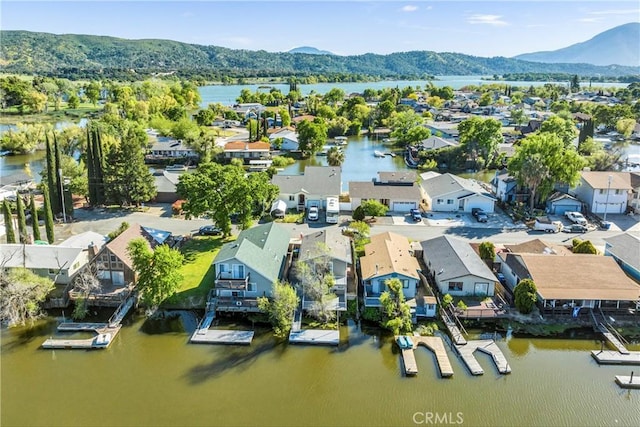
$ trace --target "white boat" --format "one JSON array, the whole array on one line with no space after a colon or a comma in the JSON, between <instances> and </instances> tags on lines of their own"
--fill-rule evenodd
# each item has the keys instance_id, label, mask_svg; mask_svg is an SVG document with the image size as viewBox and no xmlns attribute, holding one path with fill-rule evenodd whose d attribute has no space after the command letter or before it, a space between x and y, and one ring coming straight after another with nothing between
<instances>
[{"instance_id":1,"label":"white boat","mask_svg":"<svg viewBox=\"0 0 640 427\"><path fill-rule=\"evenodd\" d=\"M374 152L374 156L380 158L386 157L384 156L386 155L382 152L377 150L375 151Z\"/></svg>"},{"instance_id":2,"label":"white boat","mask_svg":"<svg viewBox=\"0 0 640 427\"><path fill-rule=\"evenodd\" d=\"M347 145L347 137L345 136L336 136L334 139L334 141L335 145L342 146Z\"/></svg>"},{"instance_id":3,"label":"white boat","mask_svg":"<svg viewBox=\"0 0 640 427\"><path fill-rule=\"evenodd\" d=\"M168 171L186 171L188 168L189 167L185 165L181 165L175 164L177 165L171 165L166 167L165 170Z\"/></svg>"}]
</instances>

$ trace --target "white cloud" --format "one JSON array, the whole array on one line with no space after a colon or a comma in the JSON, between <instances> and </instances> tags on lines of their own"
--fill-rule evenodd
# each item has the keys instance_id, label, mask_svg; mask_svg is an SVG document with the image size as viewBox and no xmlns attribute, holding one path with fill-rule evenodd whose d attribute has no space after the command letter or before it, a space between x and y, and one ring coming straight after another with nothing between
<instances>
[{"instance_id":1,"label":"white cloud","mask_svg":"<svg viewBox=\"0 0 640 427\"><path fill-rule=\"evenodd\" d=\"M502 16L498 15L480 14L476 14L470 16L467 20L468 23L473 24L482 24L498 26L503 26L510 25L505 21L501 20Z\"/></svg>"},{"instance_id":2,"label":"white cloud","mask_svg":"<svg viewBox=\"0 0 640 427\"><path fill-rule=\"evenodd\" d=\"M407 6L403 6L401 9L402 12L414 12L418 10L418 7L413 5L405 5Z\"/></svg>"},{"instance_id":3,"label":"white cloud","mask_svg":"<svg viewBox=\"0 0 640 427\"><path fill-rule=\"evenodd\" d=\"M589 12L589 14L594 15L636 15L640 13L640 9L636 8L637 9L616 9L597 11Z\"/></svg>"}]
</instances>

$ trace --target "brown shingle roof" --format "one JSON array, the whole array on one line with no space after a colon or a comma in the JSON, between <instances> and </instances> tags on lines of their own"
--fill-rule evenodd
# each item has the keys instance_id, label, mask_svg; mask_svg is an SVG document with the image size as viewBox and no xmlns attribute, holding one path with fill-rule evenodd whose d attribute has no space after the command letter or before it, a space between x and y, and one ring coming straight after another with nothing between
<instances>
[{"instance_id":1,"label":"brown shingle roof","mask_svg":"<svg viewBox=\"0 0 640 427\"><path fill-rule=\"evenodd\" d=\"M520 256L537 288L539 296L547 300L592 300L635 301L640 300L640 287L625 274L612 257L597 255L591 255L583 254L564 257L533 254L521 254Z\"/></svg>"},{"instance_id":2,"label":"brown shingle roof","mask_svg":"<svg viewBox=\"0 0 640 427\"><path fill-rule=\"evenodd\" d=\"M558 255L572 255L572 252L567 247L560 245L552 244L545 242L540 239L535 239L518 244L505 244L504 246L509 252L519 254L535 254Z\"/></svg>"},{"instance_id":3,"label":"brown shingle roof","mask_svg":"<svg viewBox=\"0 0 640 427\"><path fill-rule=\"evenodd\" d=\"M584 171L581 175L585 182L595 189L605 189L609 187L608 176L612 176L610 188L613 189L624 189L629 190L631 189L630 178L630 172L619 172L597 171Z\"/></svg>"},{"instance_id":4,"label":"brown shingle roof","mask_svg":"<svg viewBox=\"0 0 640 427\"><path fill-rule=\"evenodd\" d=\"M135 223L130 225L127 229L110 242L106 244L106 247L124 263L129 269L133 269L132 261L128 253L127 248L128 245L131 240L142 237L147 241L150 248L153 248L155 245L149 235L145 232L140 224Z\"/></svg>"},{"instance_id":5,"label":"brown shingle roof","mask_svg":"<svg viewBox=\"0 0 640 427\"><path fill-rule=\"evenodd\" d=\"M264 142L253 142L249 143L245 141L232 141L227 143L224 147L224 151L270 151L270 143Z\"/></svg>"},{"instance_id":6,"label":"brown shingle roof","mask_svg":"<svg viewBox=\"0 0 640 427\"><path fill-rule=\"evenodd\" d=\"M418 272L420 268L417 259L410 252L410 244L406 237L397 234L392 232L387 232L370 237L372 241L365 246L365 255L360 260L363 279L369 279L373 277L387 275L395 272L412 278L419 279Z\"/></svg>"}]
</instances>

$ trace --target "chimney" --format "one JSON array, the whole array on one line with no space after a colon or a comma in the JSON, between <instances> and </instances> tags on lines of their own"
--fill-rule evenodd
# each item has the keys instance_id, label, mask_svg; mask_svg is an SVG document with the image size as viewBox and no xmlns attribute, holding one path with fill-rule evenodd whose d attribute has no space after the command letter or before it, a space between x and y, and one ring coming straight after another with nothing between
<instances>
[{"instance_id":1,"label":"chimney","mask_svg":"<svg viewBox=\"0 0 640 427\"><path fill-rule=\"evenodd\" d=\"M89 258L90 260L94 258L97 254L96 251L96 247L92 240L92 242L88 245L88 250Z\"/></svg>"}]
</instances>

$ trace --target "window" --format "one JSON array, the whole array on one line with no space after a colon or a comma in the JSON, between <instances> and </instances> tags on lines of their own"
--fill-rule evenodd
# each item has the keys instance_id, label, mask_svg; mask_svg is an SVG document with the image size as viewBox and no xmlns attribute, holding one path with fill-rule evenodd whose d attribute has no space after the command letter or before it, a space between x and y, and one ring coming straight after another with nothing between
<instances>
[{"instance_id":1,"label":"window","mask_svg":"<svg viewBox=\"0 0 640 427\"><path fill-rule=\"evenodd\" d=\"M116 262L116 257L115 255L111 255L111 262Z\"/></svg>"},{"instance_id":2,"label":"window","mask_svg":"<svg viewBox=\"0 0 640 427\"><path fill-rule=\"evenodd\" d=\"M603 189L599 189L599 194L604 194L605 192L605 190Z\"/></svg>"},{"instance_id":3,"label":"window","mask_svg":"<svg viewBox=\"0 0 640 427\"><path fill-rule=\"evenodd\" d=\"M55 269L48 269L48 274L51 275L55 275L57 274L57 270Z\"/></svg>"},{"instance_id":4,"label":"window","mask_svg":"<svg viewBox=\"0 0 640 427\"><path fill-rule=\"evenodd\" d=\"M616 189L615 192L616 196L617 195L621 194L621 190L620 189Z\"/></svg>"},{"instance_id":5,"label":"window","mask_svg":"<svg viewBox=\"0 0 640 427\"><path fill-rule=\"evenodd\" d=\"M451 291L462 291L463 289L463 283L461 282L449 282L448 286L448 290Z\"/></svg>"},{"instance_id":6,"label":"window","mask_svg":"<svg viewBox=\"0 0 640 427\"><path fill-rule=\"evenodd\" d=\"M247 286L247 291L250 292L256 291L257 288L255 283L249 283Z\"/></svg>"},{"instance_id":7,"label":"window","mask_svg":"<svg viewBox=\"0 0 640 427\"><path fill-rule=\"evenodd\" d=\"M295 201L295 196L293 195L289 195L289 201Z\"/></svg>"},{"instance_id":8,"label":"window","mask_svg":"<svg viewBox=\"0 0 640 427\"><path fill-rule=\"evenodd\" d=\"M408 289L409 287L409 280L405 279L402 280L403 289Z\"/></svg>"},{"instance_id":9,"label":"window","mask_svg":"<svg viewBox=\"0 0 640 427\"><path fill-rule=\"evenodd\" d=\"M454 203L454 200L452 199L448 199L447 202L448 205L450 205Z\"/></svg>"},{"instance_id":10,"label":"window","mask_svg":"<svg viewBox=\"0 0 640 427\"><path fill-rule=\"evenodd\" d=\"M443 199L437 199L436 202L437 204L441 204L443 203Z\"/></svg>"}]
</instances>

